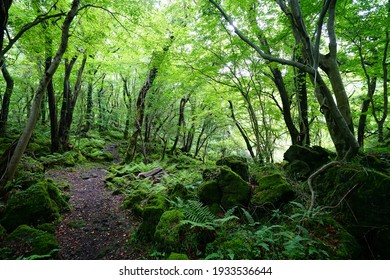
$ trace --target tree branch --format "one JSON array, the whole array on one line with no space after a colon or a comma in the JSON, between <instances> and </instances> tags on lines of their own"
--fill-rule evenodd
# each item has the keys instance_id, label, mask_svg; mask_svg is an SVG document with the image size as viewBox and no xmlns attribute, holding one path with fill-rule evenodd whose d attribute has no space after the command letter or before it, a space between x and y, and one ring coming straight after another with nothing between
<instances>
[{"instance_id":1,"label":"tree branch","mask_svg":"<svg viewBox=\"0 0 390 280\"><path fill-rule=\"evenodd\" d=\"M45 14L37 16L37 18L32 22L25 24L13 38L10 38L8 43L6 47L0 51L0 61L4 56L24 33L33 27L49 19L64 16L65 14L63 11L62 13L52 14L54 15L49 15Z\"/></svg>"},{"instance_id":2,"label":"tree branch","mask_svg":"<svg viewBox=\"0 0 390 280\"><path fill-rule=\"evenodd\" d=\"M314 75L315 71L310 67L301 63L276 57L275 57L271 55L264 53L261 48L253 42L247 37L234 25L233 21L227 14L223 8L217 3L213 0L209 0L219 11L225 20L230 24L234 31L240 38L242 40L255 50L262 58L270 62L275 62L279 63L283 65L287 65L299 68L308 73Z\"/></svg>"}]
</instances>

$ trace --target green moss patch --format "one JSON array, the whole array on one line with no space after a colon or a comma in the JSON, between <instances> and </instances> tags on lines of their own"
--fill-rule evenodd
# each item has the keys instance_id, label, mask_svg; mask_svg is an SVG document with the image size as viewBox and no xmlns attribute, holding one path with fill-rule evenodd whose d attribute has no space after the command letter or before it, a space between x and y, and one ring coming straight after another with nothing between
<instances>
[{"instance_id":1,"label":"green moss patch","mask_svg":"<svg viewBox=\"0 0 390 280\"><path fill-rule=\"evenodd\" d=\"M179 250L181 246L180 237L180 231L182 227L180 224L181 221L184 220L185 216L183 213L178 210L171 210L164 212L159 221L156 227L155 235L155 239L161 247L166 251L172 251Z\"/></svg>"},{"instance_id":2,"label":"green moss patch","mask_svg":"<svg viewBox=\"0 0 390 280\"><path fill-rule=\"evenodd\" d=\"M60 212L69 209L69 207L59 190L51 180L43 180L24 191L18 191L12 194L9 199L1 223L7 230L11 231L20 225L24 224L31 225L36 225L44 223L52 222L60 217Z\"/></svg>"},{"instance_id":3,"label":"green moss patch","mask_svg":"<svg viewBox=\"0 0 390 280\"><path fill-rule=\"evenodd\" d=\"M283 176L279 173L273 173L275 174L264 176L265 177L258 176L257 180L258 186L254 189L252 194L251 201L252 205L257 206L269 206L276 209L290 201L294 198L294 193L291 186Z\"/></svg>"},{"instance_id":4,"label":"green moss patch","mask_svg":"<svg viewBox=\"0 0 390 280\"><path fill-rule=\"evenodd\" d=\"M34 255L46 256L48 257L59 249L58 244L54 235L45 231L41 230L25 225L21 225L13 231L7 238L11 242L15 242L12 247L16 248L18 256L27 257Z\"/></svg>"}]
</instances>

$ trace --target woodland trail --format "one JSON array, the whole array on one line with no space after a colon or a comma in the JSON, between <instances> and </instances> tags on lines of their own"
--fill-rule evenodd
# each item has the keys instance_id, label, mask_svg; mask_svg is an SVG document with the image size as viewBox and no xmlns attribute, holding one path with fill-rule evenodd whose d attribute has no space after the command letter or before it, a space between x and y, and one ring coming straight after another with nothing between
<instances>
[{"instance_id":1,"label":"woodland trail","mask_svg":"<svg viewBox=\"0 0 390 280\"><path fill-rule=\"evenodd\" d=\"M135 230L138 223L131 216L129 212L120 208L123 198L119 195L113 195L104 185L105 172L104 168L92 167L75 170L70 170L66 169L58 170L51 170L47 172L47 177L54 179L57 182L63 182L68 183L70 187L66 191L71 197L70 202L72 209L64 217L62 221L57 225L56 234L61 250L59 255L59 259L69 260L124 259L136 259L138 258L132 250L126 246L126 242L131 236L131 232Z\"/></svg>"}]
</instances>

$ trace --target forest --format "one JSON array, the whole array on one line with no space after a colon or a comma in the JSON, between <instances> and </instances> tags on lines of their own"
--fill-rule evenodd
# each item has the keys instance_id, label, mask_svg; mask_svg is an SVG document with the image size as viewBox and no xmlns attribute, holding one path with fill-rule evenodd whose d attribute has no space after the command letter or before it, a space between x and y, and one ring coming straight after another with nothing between
<instances>
[{"instance_id":1,"label":"forest","mask_svg":"<svg viewBox=\"0 0 390 280\"><path fill-rule=\"evenodd\" d=\"M390 0L133 0L129 1L87 0L0 0L0 259L34 260L39 259L70 260L76 259L233 260L390 259L390 122L388 116L390 17Z\"/></svg>"}]
</instances>

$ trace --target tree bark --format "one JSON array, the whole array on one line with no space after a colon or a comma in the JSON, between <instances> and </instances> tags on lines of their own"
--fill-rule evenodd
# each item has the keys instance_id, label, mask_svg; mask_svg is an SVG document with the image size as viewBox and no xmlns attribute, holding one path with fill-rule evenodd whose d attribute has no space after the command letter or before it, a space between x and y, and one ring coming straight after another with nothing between
<instances>
[{"instance_id":1,"label":"tree bark","mask_svg":"<svg viewBox=\"0 0 390 280\"><path fill-rule=\"evenodd\" d=\"M84 56L79 69L78 70L76 82L74 86L73 91L70 87L70 82L69 80L72 69L78 57L74 57L69 63L65 63L66 67L65 72L64 85L63 100L61 112L61 116L59 130L59 136L61 148L65 150L69 149L69 138L70 130L73 119L73 115L75 106L78 99L79 93L81 89L81 85L82 77L86 62L88 56Z\"/></svg>"},{"instance_id":2,"label":"tree bark","mask_svg":"<svg viewBox=\"0 0 390 280\"><path fill-rule=\"evenodd\" d=\"M186 103L187 103L189 99L185 97L183 97L182 99L181 97L179 108L179 117L178 122L175 139L172 147L170 151L171 155L172 154L176 151L177 145L178 144L181 132L185 126L185 115L184 115Z\"/></svg>"},{"instance_id":3,"label":"tree bark","mask_svg":"<svg viewBox=\"0 0 390 280\"><path fill-rule=\"evenodd\" d=\"M249 138L246 133L245 131L237 120L234 113L234 109L233 104L231 100L229 100L229 106L231 113L231 117L233 120L240 133L246 144L247 149L250 154L252 158L252 159L256 159L256 156L252 148Z\"/></svg>"},{"instance_id":4,"label":"tree bark","mask_svg":"<svg viewBox=\"0 0 390 280\"><path fill-rule=\"evenodd\" d=\"M0 51L3 51L4 37L8 20L8 16L9 8L10 8L12 4L12 0L2 0L0 3ZM4 60L3 59L3 55L0 56L0 61Z\"/></svg>"},{"instance_id":5,"label":"tree bark","mask_svg":"<svg viewBox=\"0 0 390 280\"><path fill-rule=\"evenodd\" d=\"M1 110L0 115L0 135L2 136L6 135L6 128L8 120L9 110L10 101L14 86L14 82L9 72L8 71L4 60L0 61L0 65L2 74L6 82L6 88L3 97Z\"/></svg>"},{"instance_id":6,"label":"tree bark","mask_svg":"<svg viewBox=\"0 0 390 280\"><path fill-rule=\"evenodd\" d=\"M17 167L25 151L37 122L39 116L39 112L41 101L46 91L48 84L56 71L67 48L68 44L69 32L70 26L78 11L80 0L73 0L71 9L67 14L62 26L62 31L61 42L50 66L40 81L27 122L22 134L19 139L12 155L7 164L5 170L1 170L0 188L0 192L3 190L7 182L13 179Z\"/></svg>"}]
</instances>

